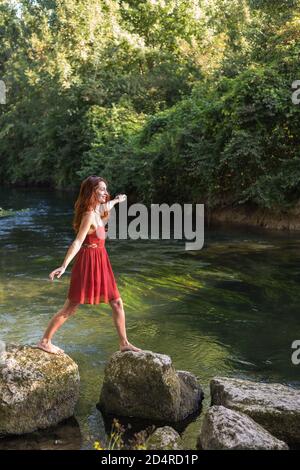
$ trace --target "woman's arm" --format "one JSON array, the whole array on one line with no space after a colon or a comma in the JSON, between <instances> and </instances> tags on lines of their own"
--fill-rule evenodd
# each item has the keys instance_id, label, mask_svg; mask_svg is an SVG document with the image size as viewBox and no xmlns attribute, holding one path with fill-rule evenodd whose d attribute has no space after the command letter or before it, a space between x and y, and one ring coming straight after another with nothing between
<instances>
[{"instance_id":1,"label":"woman's arm","mask_svg":"<svg viewBox=\"0 0 300 470\"><path fill-rule=\"evenodd\" d=\"M75 239L71 245L70 246L67 252L64 260L62 266L66 269L68 265L79 251L84 240L89 230L91 225L93 222L93 213L94 212L90 211L84 214L82 218L79 230Z\"/></svg>"},{"instance_id":2,"label":"woman's arm","mask_svg":"<svg viewBox=\"0 0 300 470\"><path fill-rule=\"evenodd\" d=\"M90 228L90 227L94 220L93 211L89 211L84 214L82 218L79 230L76 238L70 246L67 252L64 260L62 265L58 268L53 271L49 274L49 278L53 281L54 277L60 278L71 261L78 252Z\"/></svg>"},{"instance_id":3,"label":"woman's arm","mask_svg":"<svg viewBox=\"0 0 300 470\"><path fill-rule=\"evenodd\" d=\"M114 206L116 204L119 202L118 199L114 198L116 199L111 200L106 203L100 204L99 206L99 210L100 214L102 214L106 212L109 212Z\"/></svg>"},{"instance_id":4,"label":"woman's arm","mask_svg":"<svg viewBox=\"0 0 300 470\"><path fill-rule=\"evenodd\" d=\"M117 196L112 200L111 200L106 203L100 204L99 209L100 214L102 214L106 212L109 212L114 206L114 205L123 201L126 199L126 195L121 194Z\"/></svg>"}]
</instances>

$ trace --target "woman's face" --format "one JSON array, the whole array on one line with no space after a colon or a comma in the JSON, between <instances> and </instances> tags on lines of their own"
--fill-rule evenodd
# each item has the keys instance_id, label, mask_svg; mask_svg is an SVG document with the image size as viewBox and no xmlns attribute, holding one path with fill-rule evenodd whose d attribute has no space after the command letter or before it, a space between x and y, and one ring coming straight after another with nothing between
<instances>
[{"instance_id":1,"label":"woman's face","mask_svg":"<svg viewBox=\"0 0 300 470\"><path fill-rule=\"evenodd\" d=\"M98 199L100 203L104 203L106 202L106 198L108 194L107 190L106 185L103 181L101 181L98 184L97 188L96 186L96 192Z\"/></svg>"}]
</instances>

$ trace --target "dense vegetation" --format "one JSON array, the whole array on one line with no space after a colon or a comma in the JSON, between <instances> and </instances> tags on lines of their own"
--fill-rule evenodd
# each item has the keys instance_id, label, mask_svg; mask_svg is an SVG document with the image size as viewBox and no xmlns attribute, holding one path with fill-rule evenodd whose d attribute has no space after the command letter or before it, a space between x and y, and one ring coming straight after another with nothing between
<instances>
[{"instance_id":1,"label":"dense vegetation","mask_svg":"<svg viewBox=\"0 0 300 470\"><path fill-rule=\"evenodd\" d=\"M300 2L293 0L126 0L2 0L0 4L0 77L7 86L7 105L0 105L0 180L2 184L41 184L59 188L75 187L88 174L98 174L109 179L111 191L125 191L144 202L204 202L211 207L246 203L268 208L281 209L295 205L300 199L300 165L298 120L300 116L300 106L291 103L292 82L300 78Z\"/></svg>"}]
</instances>

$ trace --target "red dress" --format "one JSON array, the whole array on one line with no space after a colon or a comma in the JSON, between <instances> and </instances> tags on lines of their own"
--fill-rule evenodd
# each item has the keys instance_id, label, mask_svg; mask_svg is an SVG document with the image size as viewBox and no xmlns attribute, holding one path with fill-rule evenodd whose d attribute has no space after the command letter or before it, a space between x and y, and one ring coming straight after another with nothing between
<instances>
[{"instance_id":1,"label":"red dress","mask_svg":"<svg viewBox=\"0 0 300 470\"><path fill-rule=\"evenodd\" d=\"M111 300L119 298L120 296L107 252L105 246L105 226L98 226L96 231L91 234L87 234L85 239L79 251L76 256L74 264L72 268L70 284L68 294L68 300L82 304L92 304L107 303ZM93 245L92 247L85 245Z\"/></svg>"}]
</instances>

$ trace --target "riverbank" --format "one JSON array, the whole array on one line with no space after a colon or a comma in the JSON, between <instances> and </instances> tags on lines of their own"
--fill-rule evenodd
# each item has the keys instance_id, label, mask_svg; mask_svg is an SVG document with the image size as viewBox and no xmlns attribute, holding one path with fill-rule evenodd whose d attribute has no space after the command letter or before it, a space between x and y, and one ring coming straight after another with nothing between
<instances>
[{"instance_id":1,"label":"riverbank","mask_svg":"<svg viewBox=\"0 0 300 470\"><path fill-rule=\"evenodd\" d=\"M293 209L279 212L246 206L236 207L229 207L217 209L207 212L207 221L208 225L215 224L231 224L245 226L261 227L267 229L289 231L300 231L300 201Z\"/></svg>"},{"instance_id":2,"label":"riverbank","mask_svg":"<svg viewBox=\"0 0 300 470\"><path fill-rule=\"evenodd\" d=\"M210 209L205 204L205 223L209 226L222 224L257 227L274 230L287 231L300 231L300 200L293 208L286 210L274 210L259 208L252 205L245 205L237 207L230 206ZM57 195L61 194L65 194L69 195L70 203L74 202L77 196L78 191L78 187L70 188L70 187L58 189L59 188L49 188L43 185L30 187L18 185L10 185L5 188L12 191L18 190L22 191L27 190L41 192L54 191ZM0 217L10 215L11 208L6 207L5 209L0 206ZM132 195L128 194L128 205L136 203L136 198ZM163 200L160 204L164 202Z\"/></svg>"}]
</instances>

